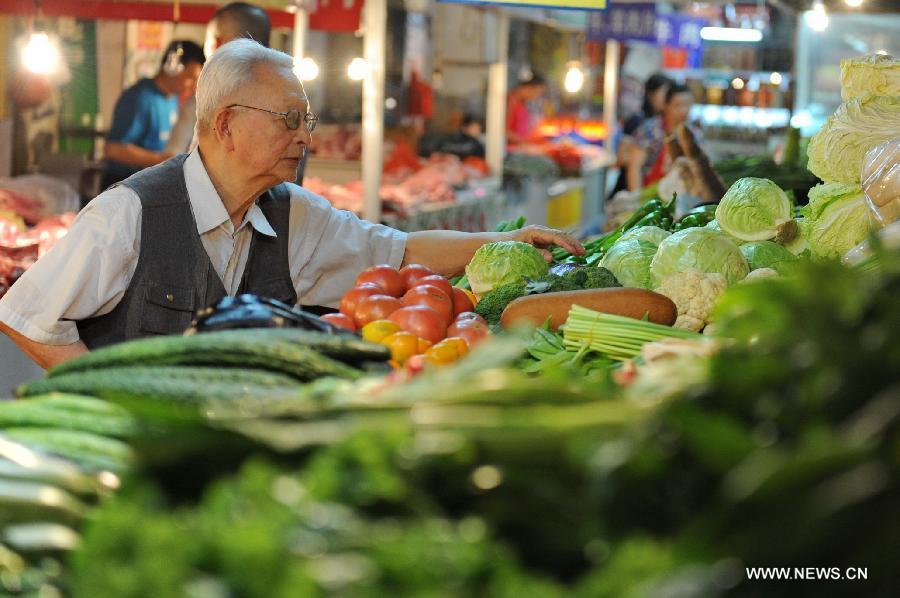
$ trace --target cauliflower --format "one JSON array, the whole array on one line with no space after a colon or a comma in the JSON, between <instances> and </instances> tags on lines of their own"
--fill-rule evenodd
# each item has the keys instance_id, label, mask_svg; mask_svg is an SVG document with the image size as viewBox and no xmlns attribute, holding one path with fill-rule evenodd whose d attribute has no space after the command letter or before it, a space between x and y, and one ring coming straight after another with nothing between
<instances>
[{"instance_id":1,"label":"cauliflower","mask_svg":"<svg viewBox=\"0 0 900 598\"><path fill-rule=\"evenodd\" d=\"M705 273L695 269L687 269L681 272L673 274L665 278L655 291L668 297L676 304L678 314L674 327L695 331L701 331L710 320L715 303L718 298L727 288L727 278L721 273Z\"/></svg>"},{"instance_id":2,"label":"cauliflower","mask_svg":"<svg viewBox=\"0 0 900 598\"><path fill-rule=\"evenodd\" d=\"M750 282L779 277L779 275L777 271L771 268L758 268L758 269L751 271L740 283Z\"/></svg>"}]
</instances>

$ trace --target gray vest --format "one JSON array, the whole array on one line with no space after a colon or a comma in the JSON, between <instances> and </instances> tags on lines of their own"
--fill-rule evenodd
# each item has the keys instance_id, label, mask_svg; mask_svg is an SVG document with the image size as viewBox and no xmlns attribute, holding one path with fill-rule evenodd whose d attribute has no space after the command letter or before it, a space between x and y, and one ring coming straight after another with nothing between
<instances>
[{"instance_id":1,"label":"gray vest","mask_svg":"<svg viewBox=\"0 0 900 598\"><path fill-rule=\"evenodd\" d=\"M121 183L134 191L140 199L142 208L140 249L136 270L121 301L109 314L76 322L80 337L91 349L118 342L153 335L180 334L190 325L196 311L225 297L226 291L202 244L192 212L184 178L183 165L187 155L183 154L136 174ZM292 306L298 302L290 274L288 252L290 203L288 187L282 184L262 195L257 203L278 236L274 238L253 231L248 260L238 292L275 298Z\"/></svg>"}]
</instances>

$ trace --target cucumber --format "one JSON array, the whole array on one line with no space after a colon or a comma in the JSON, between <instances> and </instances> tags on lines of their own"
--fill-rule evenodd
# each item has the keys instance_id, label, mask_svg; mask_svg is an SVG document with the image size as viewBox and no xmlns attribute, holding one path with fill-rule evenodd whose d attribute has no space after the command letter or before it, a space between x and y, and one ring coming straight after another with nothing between
<instances>
[{"instance_id":1,"label":"cucumber","mask_svg":"<svg viewBox=\"0 0 900 598\"><path fill-rule=\"evenodd\" d=\"M329 335L290 329L252 329L211 332L179 337L156 337L126 342L103 348L62 364L50 370L49 376L53 377L74 372L113 367L162 365L229 366L265 369L287 374L304 381L312 380L324 376L336 376L354 380L363 373L346 362L361 363L365 361L385 361L390 357L387 348L362 341L353 337Z\"/></svg>"},{"instance_id":2,"label":"cucumber","mask_svg":"<svg viewBox=\"0 0 900 598\"><path fill-rule=\"evenodd\" d=\"M31 399L0 402L0 429L12 427L49 427L95 433L100 435L126 438L134 436L139 425L134 417L122 407L94 398L78 398L79 405L72 405L68 398L62 402L54 398L44 396ZM95 410L93 404L103 405L103 410ZM88 402L92 403L88 410L80 408L88 406Z\"/></svg>"},{"instance_id":3,"label":"cucumber","mask_svg":"<svg viewBox=\"0 0 900 598\"><path fill-rule=\"evenodd\" d=\"M87 506L71 494L59 488L41 483L16 480L0 480L0 524L5 524L35 521L47 521L65 523L75 523L82 519L87 511Z\"/></svg>"},{"instance_id":4,"label":"cucumber","mask_svg":"<svg viewBox=\"0 0 900 598\"><path fill-rule=\"evenodd\" d=\"M64 392L91 395L122 405L130 411L152 420L170 423L201 421L217 404L230 405L229 411L236 412L240 408L250 417L257 403L279 403L306 402L311 400L302 393L304 387L288 376L264 371L233 368L213 368L166 366L131 367L119 367L64 374L27 383L18 388L19 396L25 397L55 392Z\"/></svg>"},{"instance_id":5,"label":"cucumber","mask_svg":"<svg viewBox=\"0 0 900 598\"><path fill-rule=\"evenodd\" d=\"M39 402L41 406L68 412L101 415L123 416L127 415L127 411L116 405L91 396L62 393L50 393L43 395L30 397L29 401L35 404Z\"/></svg>"},{"instance_id":6,"label":"cucumber","mask_svg":"<svg viewBox=\"0 0 900 598\"><path fill-rule=\"evenodd\" d=\"M96 471L107 469L114 471L121 471L127 468L133 457L132 449L126 444L117 440L85 432L52 428L27 427L29 428L7 428L3 430L3 435L6 439L14 441L33 449L61 456L90 471Z\"/></svg>"}]
</instances>

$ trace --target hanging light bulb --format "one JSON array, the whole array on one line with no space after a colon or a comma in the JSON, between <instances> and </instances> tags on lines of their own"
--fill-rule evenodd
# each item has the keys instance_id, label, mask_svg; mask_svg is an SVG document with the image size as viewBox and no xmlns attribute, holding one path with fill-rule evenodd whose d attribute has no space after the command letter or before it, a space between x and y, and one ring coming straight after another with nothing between
<instances>
[{"instance_id":1,"label":"hanging light bulb","mask_svg":"<svg viewBox=\"0 0 900 598\"><path fill-rule=\"evenodd\" d=\"M310 57L304 57L301 62L298 68L295 68L295 72L302 81L311 81L316 79L319 74L319 68L315 60Z\"/></svg>"},{"instance_id":2,"label":"hanging light bulb","mask_svg":"<svg viewBox=\"0 0 900 598\"><path fill-rule=\"evenodd\" d=\"M820 0L816 0L812 6L812 10L806 12L804 16L808 26L815 31L820 32L825 30L828 26L829 22L829 18L825 9L824 5Z\"/></svg>"},{"instance_id":3,"label":"hanging light bulb","mask_svg":"<svg viewBox=\"0 0 900 598\"><path fill-rule=\"evenodd\" d=\"M56 46L45 32L35 32L31 34L28 42L22 51L22 60L26 69L37 74L51 74L57 69L59 62L59 52Z\"/></svg>"},{"instance_id":4,"label":"hanging light bulb","mask_svg":"<svg viewBox=\"0 0 900 598\"><path fill-rule=\"evenodd\" d=\"M370 68L369 64L365 59L357 57L351 61L348 67L348 75L351 80L358 81L365 79L369 72Z\"/></svg>"},{"instance_id":5,"label":"hanging light bulb","mask_svg":"<svg viewBox=\"0 0 900 598\"><path fill-rule=\"evenodd\" d=\"M564 85L566 91L573 94L578 92L582 89L585 80L585 76L578 63L571 63L569 68L565 76Z\"/></svg>"}]
</instances>

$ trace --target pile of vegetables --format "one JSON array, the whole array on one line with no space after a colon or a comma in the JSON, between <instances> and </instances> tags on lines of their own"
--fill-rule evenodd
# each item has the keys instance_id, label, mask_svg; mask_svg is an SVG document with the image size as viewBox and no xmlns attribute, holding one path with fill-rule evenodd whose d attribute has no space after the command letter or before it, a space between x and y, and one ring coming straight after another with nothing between
<instances>
[{"instance_id":1,"label":"pile of vegetables","mask_svg":"<svg viewBox=\"0 0 900 598\"><path fill-rule=\"evenodd\" d=\"M390 347L392 354L392 365L398 368L407 364L412 357L422 356L412 361L411 367L420 368L423 361L436 364L450 363L466 354L469 348L489 333L485 321L472 312L477 299L471 292L451 285L449 281L423 265L409 264L398 271L387 264L374 266L362 272L356 280L356 286L345 293L340 303L340 313L325 315L323 319L352 331L359 331L363 339Z\"/></svg>"},{"instance_id":2,"label":"pile of vegetables","mask_svg":"<svg viewBox=\"0 0 900 598\"><path fill-rule=\"evenodd\" d=\"M725 346L709 354L673 355L652 363L645 344L631 383L622 388L613 381L606 358L588 350L568 351L554 364L560 336L545 330L535 342L504 334L478 345L467 357L445 368L431 368L408 382L386 386L381 378L323 375L325 361L314 363L321 373L304 379L269 369L227 366L247 354L220 342L221 366L192 365L186 336L113 346L23 388L20 402L0 404L0 417L21 427L90 432L128 445L130 455L121 473L93 472L62 448L0 439L0 584L3 594L92 596L529 595L555 597L690 596L797 596L799 584L748 580L744 567L867 567L868 580L802 583L818 596L894 596L900 487L895 448L900 444L900 412L896 407L900 346L892 332L900 318L900 254L881 251L878 270L859 271L833 262L800 261L791 276L728 288L714 317ZM385 348L347 337L274 329L272 339L294 335L295 344L360 371L389 357ZM656 340L663 332L645 323L589 314L620 358L635 352L617 341L619 325ZM160 340L188 362L137 366L128 359L166 359ZM74 376L86 398L30 395L58 386L75 389ZM533 365L539 377L518 369L526 345Z\"/></svg>"}]
</instances>

